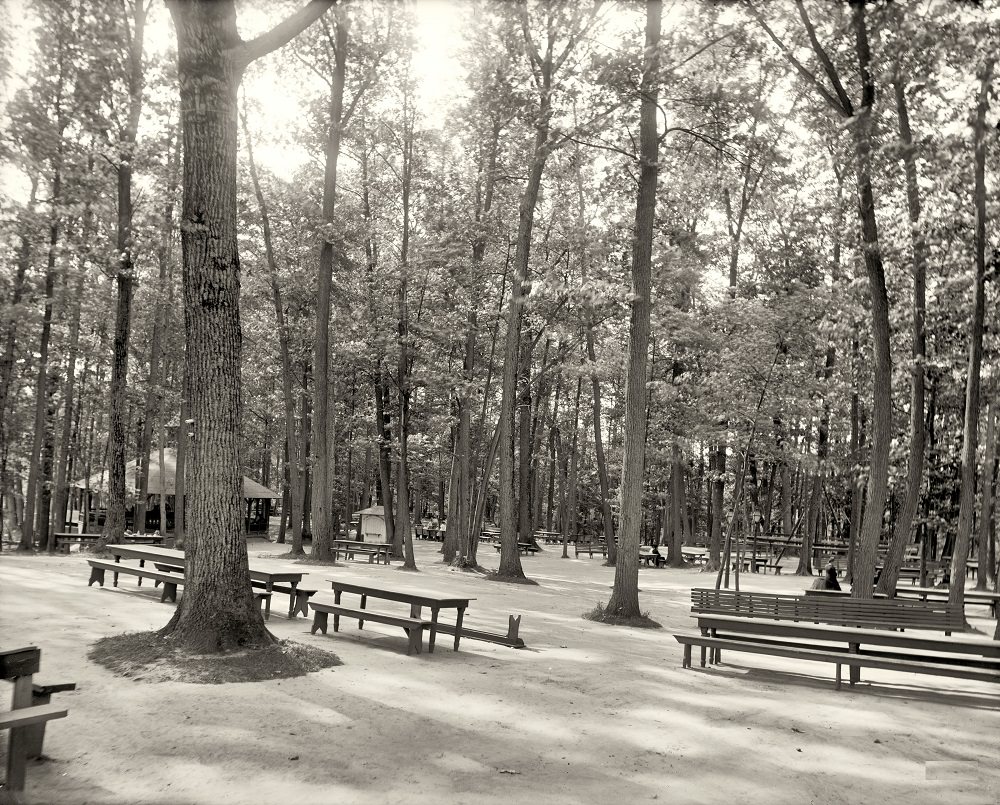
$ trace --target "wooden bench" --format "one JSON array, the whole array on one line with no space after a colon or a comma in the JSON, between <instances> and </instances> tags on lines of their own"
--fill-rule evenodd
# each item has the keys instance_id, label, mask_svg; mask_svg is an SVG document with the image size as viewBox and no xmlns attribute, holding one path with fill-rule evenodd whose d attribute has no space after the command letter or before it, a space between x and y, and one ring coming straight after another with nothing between
<instances>
[{"instance_id":1,"label":"wooden bench","mask_svg":"<svg viewBox=\"0 0 1000 805\"><path fill-rule=\"evenodd\" d=\"M360 630L366 621L372 621L400 627L407 633L408 639L407 654L422 652L422 642L423 630L431 625L430 621L409 617L394 615L366 609L361 609L323 602L311 602L310 606L314 613L314 619L311 629L311 634L315 634L318 629L325 635L328 627L328 614L334 614L334 632L339 631L339 617L357 618Z\"/></svg>"},{"instance_id":2,"label":"wooden bench","mask_svg":"<svg viewBox=\"0 0 1000 805\"><path fill-rule=\"evenodd\" d=\"M107 571L113 573L113 586L117 587L119 574L134 575L140 579L149 578L163 586L160 598L161 602L168 601L176 603L177 597L177 588L185 583L185 579L182 573L159 569L171 566L157 564L157 570L123 563L102 560L90 559L91 574L87 587L96 582L103 588ZM269 619L271 592L266 590L253 590L254 597L265 619Z\"/></svg>"},{"instance_id":3,"label":"wooden bench","mask_svg":"<svg viewBox=\"0 0 1000 805\"><path fill-rule=\"evenodd\" d=\"M847 596L797 595L715 589L695 588L691 591L692 613L728 615L887 629L903 629L908 628L941 630L947 634L965 629L964 613L953 608L945 602L931 602L897 599L858 599Z\"/></svg>"},{"instance_id":4,"label":"wooden bench","mask_svg":"<svg viewBox=\"0 0 1000 805\"><path fill-rule=\"evenodd\" d=\"M53 691L75 689L75 684L46 686L35 686L32 676L40 670L40 649L32 646L10 650L0 651L0 678L13 682L14 688L12 698L11 710L0 714L0 730L10 730L7 750L5 791L13 795L13 801L17 802L17 795L24 790L27 760L41 755L45 725L50 721L68 716L68 710L48 702L48 697Z\"/></svg>"},{"instance_id":5,"label":"wooden bench","mask_svg":"<svg viewBox=\"0 0 1000 805\"><path fill-rule=\"evenodd\" d=\"M851 669L851 684L860 680L860 668L865 667L1000 683L1000 641L960 637L917 636L867 628L840 627L727 616L703 615L697 617L701 634L674 636L684 647L683 667L691 667L691 648L700 646L702 668L709 662L720 662L723 649L831 663L837 665L836 680L839 689L841 680L841 666L846 665Z\"/></svg>"},{"instance_id":6,"label":"wooden bench","mask_svg":"<svg viewBox=\"0 0 1000 805\"><path fill-rule=\"evenodd\" d=\"M537 553L540 549L532 543L524 543L518 542L517 547L519 552L526 555L530 553L531 554ZM502 549L502 545L498 543L494 545L498 553L500 553Z\"/></svg>"},{"instance_id":7,"label":"wooden bench","mask_svg":"<svg viewBox=\"0 0 1000 805\"><path fill-rule=\"evenodd\" d=\"M604 557L607 557L607 548L606 544L587 542L577 542L574 546L574 555L578 558L581 553L585 553L592 559L595 551Z\"/></svg>"}]
</instances>

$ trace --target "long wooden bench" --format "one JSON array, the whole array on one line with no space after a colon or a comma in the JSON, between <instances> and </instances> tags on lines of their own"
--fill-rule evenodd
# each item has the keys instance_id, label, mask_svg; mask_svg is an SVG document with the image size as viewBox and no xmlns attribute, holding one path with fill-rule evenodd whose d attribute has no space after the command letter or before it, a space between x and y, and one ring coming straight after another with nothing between
<instances>
[{"instance_id":1,"label":"long wooden bench","mask_svg":"<svg viewBox=\"0 0 1000 805\"><path fill-rule=\"evenodd\" d=\"M592 559L595 552L599 553L603 557L607 557L607 548L606 544L589 542L579 542L574 545L574 555L578 558L581 553L585 553Z\"/></svg>"},{"instance_id":2,"label":"long wooden bench","mask_svg":"<svg viewBox=\"0 0 1000 805\"><path fill-rule=\"evenodd\" d=\"M68 716L68 709L48 702L44 686L35 686L32 676L39 671L41 652L37 647L30 646L16 649L0 651L0 678L13 682L14 687L10 711L0 713L0 730L10 730L7 749L5 791L13 795L13 801L17 802L17 795L24 790L27 760L41 755L45 727L47 722ZM59 690L75 689L75 684L48 686L48 695ZM36 689L40 689L45 702L36 697Z\"/></svg>"},{"instance_id":3,"label":"long wooden bench","mask_svg":"<svg viewBox=\"0 0 1000 805\"><path fill-rule=\"evenodd\" d=\"M719 615L698 615L697 619L701 634L675 635L675 639L684 646L683 667L691 667L691 650L694 645L701 647L701 665L711 662L720 663L723 649L825 662L837 664L837 685L839 689L842 664L851 667L851 684L859 680L859 668L866 667L1000 683L1000 641L961 637L954 638L908 634L868 628L842 627Z\"/></svg>"},{"instance_id":4,"label":"long wooden bench","mask_svg":"<svg viewBox=\"0 0 1000 805\"><path fill-rule=\"evenodd\" d=\"M160 601L177 602L177 588L185 583L185 579L182 573L136 566L130 564L89 558L88 563L92 569L88 587L97 582L103 588L105 581L105 574L110 571L113 575L113 586L117 587L119 574L133 575L140 579L147 578L162 585ZM265 619L269 619L271 592L266 590L253 590L254 597ZM161 564L158 568L167 567Z\"/></svg>"},{"instance_id":5,"label":"long wooden bench","mask_svg":"<svg viewBox=\"0 0 1000 805\"><path fill-rule=\"evenodd\" d=\"M964 613L943 602L931 602L897 599L858 599L845 596L825 596L778 594L753 591L695 588L691 590L692 613L715 614L887 629L924 629L941 630L947 634L965 629Z\"/></svg>"},{"instance_id":6,"label":"long wooden bench","mask_svg":"<svg viewBox=\"0 0 1000 805\"><path fill-rule=\"evenodd\" d=\"M354 608L326 602L311 602L310 606L314 613L314 619L311 629L311 635L320 630L325 635L327 631L329 614L334 614L334 632L339 631L339 617L357 618L360 630L366 621L372 621L400 627L407 633L408 639L407 654L422 652L422 642L423 630L431 625L430 621L380 612L372 610Z\"/></svg>"},{"instance_id":7,"label":"long wooden bench","mask_svg":"<svg viewBox=\"0 0 1000 805\"><path fill-rule=\"evenodd\" d=\"M762 654L803 660L824 662L836 665L836 689L841 689L843 665L857 670L863 667L940 676L945 676L1000 683L1000 666L992 668L979 668L918 659L907 659L900 656L884 657L865 654L853 654L846 650L833 650L826 648L811 647L800 643L785 643L742 640L731 637L714 637L707 635L674 635L675 639L684 646L683 668L691 668L691 646L699 646L701 650L701 666L706 667L706 649L716 651L716 662L721 663L721 650ZM856 680L852 677L849 684L854 684Z\"/></svg>"},{"instance_id":8,"label":"long wooden bench","mask_svg":"<svg viewBox=\"0 0 1000 805\"><path fill-rule=\"evenodd\" d=\"M526 555L530 553L531 554L537 553L539 549L537 546L531 543L526 543L518 542L517 547L519 552ZM494 546L499 554L502 549L502 545L498 543L494 545Z\"/></svg>"}]
</instances>

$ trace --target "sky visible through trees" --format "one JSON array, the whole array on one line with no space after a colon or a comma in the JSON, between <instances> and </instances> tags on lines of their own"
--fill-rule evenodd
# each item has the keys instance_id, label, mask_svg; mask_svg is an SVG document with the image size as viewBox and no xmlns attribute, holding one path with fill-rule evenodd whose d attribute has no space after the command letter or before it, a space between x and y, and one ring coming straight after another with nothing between
<instances>
[{"instance_id":1,"label":"sky visible through trees","mask_svg":"<svg viewBox=\"0 0 1000 805\"><path fill-rule=\"evenodd\" d=\"M970 555L980 561L979 585L995 584L1000 234L998 4L777 2L709 3L492 2L192 3L27 0L5 4L0 47L3 99L0 303L0 494L4 540L44 550L84 504L107 511L105 540L145 526L141 483L120 493L70 483L163 448L190 459L184 479L196 514L188 538L206 553L239 531L238 500L226 526L212 520L242 473L279 492L284 499L271 536L298 554L349 528L352 513L382 504L395 553L413 566L411 525L447 521L443 560L474 570L483 524L501 527L500 579L524 581L517 546L541 530L581 539L620 536L610 617L634 618L637 545L657 541L679 563L681 544L705 544L713 572L750 537L794 545L800 574L813 573L811 545L843 547L849 571L867 578L888 554L888 579L915 544L925 572L962 578ZM192 42L211 29L220 49L179 57L174 22L190 11ZM648 346L635 355L637 311L646 305ZM232 87L223 109L210 102L212 79ZM224 340L237 373L211 357ZM651 42L647 11L658 16L660 34ZM222 313L233 314L228 336L215 328ZM220 135L199 141L216 113ZM172 500L168 522L180 523L182 505Z\"/></svg>"}]
</instances>

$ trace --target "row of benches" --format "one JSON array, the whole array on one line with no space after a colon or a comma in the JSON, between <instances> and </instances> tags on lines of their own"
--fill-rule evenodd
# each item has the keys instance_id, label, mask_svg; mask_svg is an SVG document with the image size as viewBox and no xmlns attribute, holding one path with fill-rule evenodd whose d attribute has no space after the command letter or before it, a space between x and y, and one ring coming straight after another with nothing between
<instances>
[{"instance_id":1,"label":"row of benches","mask_svg":"<svg viewBox=\"0 0 1000 805\"><path fill-rule=\"evenodd\" d=\"M747 591L703 589L692 589L692 614L697 620L700 634L675 634L675 639L684 647L683 667L691 667L692 647L701 648L701 665L721 662L722 650L754 653L830 663L836 665L836 684L840 687L842 666L849 667L851 685L860 680L860 669L864 667L1000 682L1000 641L902 634L906 629L944 631L945 635L965 629L964 614L946 603L901 599L857 599L844 596L797 596Z\"/></svg>"}]
</instances>

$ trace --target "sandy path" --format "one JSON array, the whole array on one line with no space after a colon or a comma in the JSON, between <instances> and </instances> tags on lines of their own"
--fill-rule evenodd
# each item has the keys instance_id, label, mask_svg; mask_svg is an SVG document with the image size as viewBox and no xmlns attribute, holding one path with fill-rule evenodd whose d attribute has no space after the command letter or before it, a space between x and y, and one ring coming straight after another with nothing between
<instances>
[{"instance_id":1,"label":"sandy path","mask_svg":"<svg viewBox=\"0 0 1000 805\"><path fill-rule=\"evenodd\" d=\"M641 570L642 605L667 628L655 631L613 628L583 620L578 615L608 597L613 572L598 559L560 560L557 547L523 562L540 587L501 585L436 565L438 544L418 543L419 577L359 562L328 571L309 568L319 586L327 574L413 584L476 597L467 615L469 627L506 631L506 613L521 613L525 652L468 640L456 654L445 637L433 655L405 656L405 636L377 623L336 636L309 635L306 619L284 619L285 597L276 593L270 627L275 634L336 651L345 665L297 679L242 685L151 684L117 677L86 660L87 647L101 635L162 627L172 608L124 577L119 590L88 588L84 558L0 556L0 632L4 646L35 644L43 648L41 681L77 681L77 691L60 695L71 716L50 726L44 748L51 760L29 768L27 802L47 805L235 803L625 803L660 799L678 803L947 803L978 805L1000 802L1000 703L996 685L871 671L858 689L836 692L830 667L746 654L712 672L682 670L673 631L690 630L688 589L711 582L695 570ZM793 577L754 576L745 588L790 592L806 585ZM250 552L276 552L276 547L254 539ZM991 624L984 616L973 620L984 631ZM492 549L480 558L495 567Z\"/></svg>"}]
</instances>

